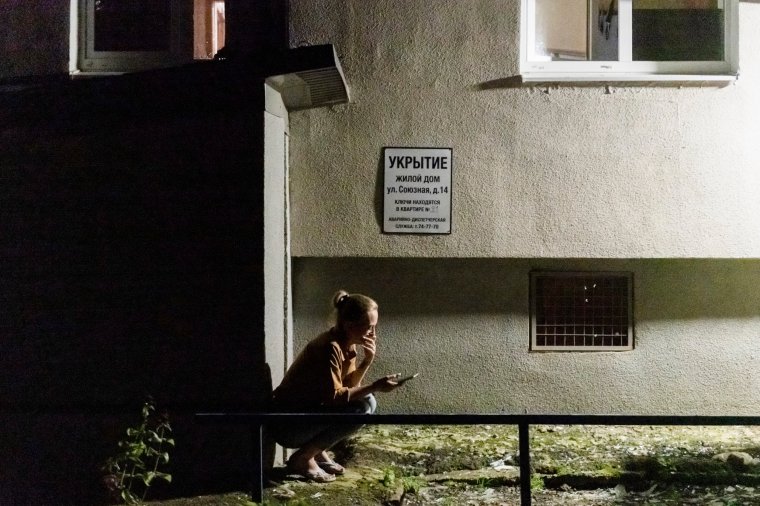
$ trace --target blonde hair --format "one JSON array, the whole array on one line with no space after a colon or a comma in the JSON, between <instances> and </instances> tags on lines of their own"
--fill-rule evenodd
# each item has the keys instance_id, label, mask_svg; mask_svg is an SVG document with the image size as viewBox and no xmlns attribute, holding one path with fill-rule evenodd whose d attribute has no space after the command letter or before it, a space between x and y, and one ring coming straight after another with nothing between
<instances>
[{"instance_id":1,"label":"blonde hair","mask_svg":"<svg viewBox=\"0 0 760 506\"><path fill-rule=\"evenodd\" d=\"M332 301L335 312L335 325L339 330L346 323L352 324L361 322L365 315L371 311L378 309L378 304L371 298L361 294L350 294L344 290L340 290L335 293Z\"/></svg>"}]
</instances>

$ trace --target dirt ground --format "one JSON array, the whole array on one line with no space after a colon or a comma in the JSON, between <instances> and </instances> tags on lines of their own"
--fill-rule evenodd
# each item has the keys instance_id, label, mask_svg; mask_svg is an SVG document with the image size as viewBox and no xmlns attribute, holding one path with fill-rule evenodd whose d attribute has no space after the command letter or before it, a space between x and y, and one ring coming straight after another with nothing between
<instances>
[{"instance_id":1,"label":"dirt ground","mask_svg":"<svg viewBox=\"0 0 760 506\"><path fill-rule=\"evenodd\" d=\"M666 427L538 426L531 429L531 489L534 505L675 505L696 504L716 506L760 505L760 427ZM346 465L348 473L329 484L308 483L278 467L269 472L264 504L297 506L314 505L348 506L367 505L518 505L520 501L517 428L512 426L366 426L356 436L335 451L335 458ZM162 502L163 506L252 505L245 493Z\"/></svg>"}]
</instances>

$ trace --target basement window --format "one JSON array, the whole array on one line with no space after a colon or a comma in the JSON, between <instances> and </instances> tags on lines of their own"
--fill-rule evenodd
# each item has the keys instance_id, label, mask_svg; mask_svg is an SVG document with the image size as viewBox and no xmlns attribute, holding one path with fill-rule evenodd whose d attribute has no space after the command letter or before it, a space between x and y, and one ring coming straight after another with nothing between
<instances>
[{"instance_id":1,"label":"basement window","mask_svg":"<svg viewBox=\"0 0 760 506\"><path fill-rule=\"evenodd\" d=\"M521 73L524 81L729 81L735 79L738 72L738 0L522 0L521 29Z\"/></svg>"},{"instance_id":2,"label":"basement window","mask_svg":"<svg viewBox=\"0 0 760 506\"><path fill-rule=\"evenodd\" d=\"M72 42L78 49L72 58L77 63L71 67L73 72L125 72L172 66L189 62L195 59L211 59L225 45L225 0L77 0L71 6L78 8L78 16L72 16Z\"/></svg>"},{"instance_id":3,"label":"basement window","mask_svg":"<svg viewBox=\"0 0 760 506\"><path fill-rule=\"evenodd\" d=\"M632 273L591 272L532 272L530 276L531 304L531 350L540 351L624 351L633 349L632 300Z\"/></svg>"}]
</instances>

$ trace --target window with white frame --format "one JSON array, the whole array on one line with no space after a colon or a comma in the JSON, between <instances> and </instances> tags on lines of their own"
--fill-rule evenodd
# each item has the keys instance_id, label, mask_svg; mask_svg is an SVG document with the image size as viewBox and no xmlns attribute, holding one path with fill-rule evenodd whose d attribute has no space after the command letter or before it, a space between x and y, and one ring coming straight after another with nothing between
<instances>
[{"instance_id":1,"label":"window with white frame","mask_svg":"<svg viewBox=\"0 0 760 506\"><path fill-rule=\"evenodd\" d=\"M521 73L525 81L551 81L555 80L578 81L591 80L614 81L683 80L729 80L738 73L738 0L522 0L521 43Z\"/></svg>"},{"instance_id":2,"label":"window with white frame","mask_svg":"<svg viewBox=\"0 0 760 506\"><path fill-rule=\"evenodd\" d=\"M210 59L224 46L225 32L225 19L224 0L76 0L77 15L72 20L72 40L77 42L76 65L72 65L72 70L86 72L124 72L170 66L188 62L194 59Z\"/></svg>"},{"instance_id":3,"label":"window with white frame","mask_svg":"<svg viewBox=\"0 0 760 506\"><path fill-rule=\"evenodd\" d=\"M531 350L540 351L620 351L633 350L632 298L632 274L613 272L532 272L530 276L531 318Z\"/></svg>"}]
</instances>

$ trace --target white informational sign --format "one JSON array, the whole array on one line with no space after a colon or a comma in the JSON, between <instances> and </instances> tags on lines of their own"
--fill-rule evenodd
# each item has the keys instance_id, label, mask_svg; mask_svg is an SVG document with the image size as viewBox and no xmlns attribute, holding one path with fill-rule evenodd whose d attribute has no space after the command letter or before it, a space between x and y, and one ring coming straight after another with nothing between
<instances>
[{"instance_id":1,"label":"white informational sign","mask_svg":"<svg viewBox=\"0 0 760 506\"><path fill-rule=\"evenodd\" d=\"M384 151L384 233L436 234L451 234L451 212L452 148L409 148L387 147Z\"/></svg>"}]
</instances>

